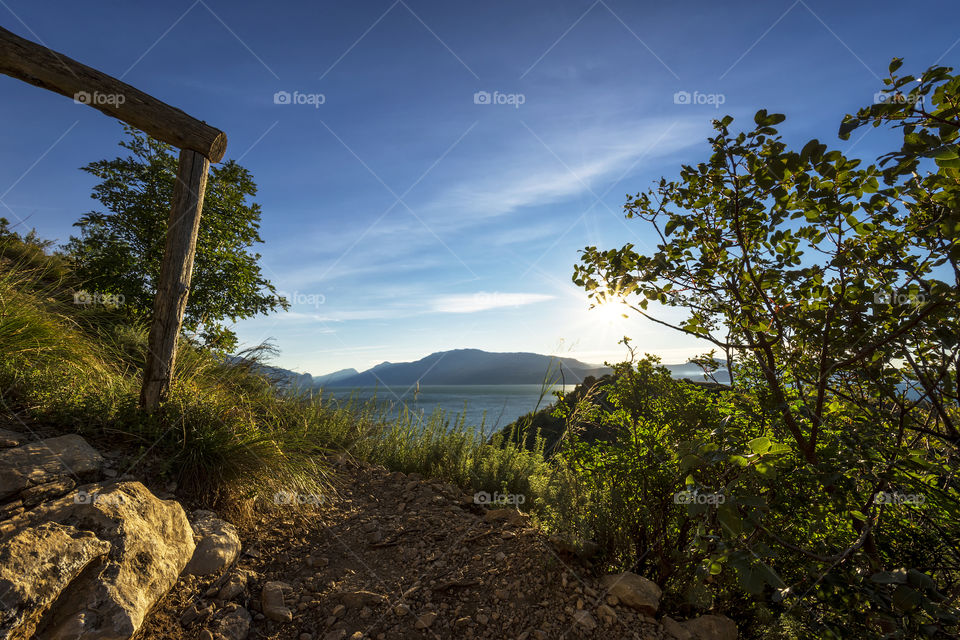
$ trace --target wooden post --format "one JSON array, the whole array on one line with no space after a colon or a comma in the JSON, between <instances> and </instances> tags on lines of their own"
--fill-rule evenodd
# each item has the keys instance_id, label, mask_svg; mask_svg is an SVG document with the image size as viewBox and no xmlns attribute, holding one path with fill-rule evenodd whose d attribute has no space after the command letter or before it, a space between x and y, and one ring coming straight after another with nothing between
<instances>
[{"instance_id":1,"label":"wooden post","mask_svg":"<svg viewBox=\"0 0 960 640\"><path fill-rule=\"evenodd\" d=\"M140 400L141 407L152 410L167 396L172 378L177 343L188 298L200 220L210 160L198 152L184 148L180 154L177 178L172 198L165 250L158 283Z\"/></svg>"}]
</instances>

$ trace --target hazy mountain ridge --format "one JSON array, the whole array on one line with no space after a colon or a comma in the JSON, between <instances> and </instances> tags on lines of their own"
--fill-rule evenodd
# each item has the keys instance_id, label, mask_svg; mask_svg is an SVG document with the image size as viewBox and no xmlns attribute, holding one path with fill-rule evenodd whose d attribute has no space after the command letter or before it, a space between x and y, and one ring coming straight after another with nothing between
<instances>
[{"instance_id":1,"label":"hazy mountain ridge","mask_svg":"<svg viewBox=\"0 0 960 640\"><path fill-rule=\"evenodd\" d=\"M417 361L396 363L387 361L378 364L362 372L349 368L322 375L313 375L267 365L258 365L259 369L284 387L315 388L323 387L348 388L371 387L381 385L455 385L516 384L540 384L549 378L551 382L579 383L587 376L599 377L612 371L609 367L585 363L575 359L525 352L488 352L477 349L455 349L431 354ZM689 362L681 364L664 365L674 377L702 381L704 377L698 366ZM728 381L726 371L722 369L715 373L717 381L724 383Z\"/></svg>"},{"instance_id":2,"label":"hazy mountain ridge","mask_svg":"<svg viewBox=\"0 0 960 640\"><path fill-rule=\"evenodd\" d=\"M538 384L547 380L577 383L589 375L597 376L610 371L608 367L584 363L572 358L563 358L525 352L495 353L474 349L458 349L434 353L414 362L396 363L385 362L355 375L327 381L324 386L341 387L366 387L380 385L410 385L418 383L426 385L517 384Z\"/></svg>"}]
</instances>

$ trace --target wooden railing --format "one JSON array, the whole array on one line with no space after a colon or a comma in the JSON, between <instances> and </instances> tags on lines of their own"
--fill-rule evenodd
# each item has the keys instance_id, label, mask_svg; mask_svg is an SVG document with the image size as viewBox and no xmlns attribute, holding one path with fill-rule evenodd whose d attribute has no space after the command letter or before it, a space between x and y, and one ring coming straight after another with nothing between
<instances>
[{"instance_id":1,"label":"wooden railing","mask_svg":"<svg viewBox=\"0 0 960 640\"><path fill-rule=\"evenodd\" d=\"M91 106L180 149L178 172L171 203L165 250L156 292L140 400L141 407L154 409L168 395L176 354L176 346L187 304L198 232L210 162L219 162L226 152L227 138L223 132L117 79L0 28L0 72Z\"/></svg>"}]
</instances>

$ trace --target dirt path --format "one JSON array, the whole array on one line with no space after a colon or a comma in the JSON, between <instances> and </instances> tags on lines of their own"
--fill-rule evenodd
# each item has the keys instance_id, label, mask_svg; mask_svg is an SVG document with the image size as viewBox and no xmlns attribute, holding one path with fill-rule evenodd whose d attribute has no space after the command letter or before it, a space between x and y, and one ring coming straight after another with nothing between
<instances>
[{"instance_id":1,"label":"dirt path","mask_svg":"<svg viewBox=\"0 0 960 640\"><path fill-rule=\"evenodd\" d=\"M485 513L453 487L380 469L344 464L339 467L339 501L311 510L283 507L258 516L240 531L245 551L232 571L216 581L184 577L152 613L140 637L171 640L230 637L230 623L247 609L253 618L248 637L293 640L444 638L536 639L573 638L632 638L648 640L673 638L652 618L627 607L605 593L588 565L559 553L516 512ZM293 618L278 623L264 615L261 600L264 589L279 589Z\"/></svg>"}]
</instances>

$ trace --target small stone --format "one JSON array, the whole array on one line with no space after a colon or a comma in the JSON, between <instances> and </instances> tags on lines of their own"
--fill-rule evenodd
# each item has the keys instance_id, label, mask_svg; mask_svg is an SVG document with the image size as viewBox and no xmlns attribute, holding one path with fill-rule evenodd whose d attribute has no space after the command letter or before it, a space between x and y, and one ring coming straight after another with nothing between
<instances>
[{"instance_id":1,"label":"small stone","mask_svg":"<svg viewBox=\"0 0 960 640\"><path fill-rule=\"evenodd\" d=\"M244 608L237 605L233 604L233 609L225 616L219 620L214 628L216 632L215 637L218 640L245 640L249 636L251 617L248 611Z\"/></svg>"},{"instance_id":2,"label":"small stone","mask_svg":"<svg viewBox=\"0 0 960 640\"><path fill-rule=\"evenodd\" d=\"M331 614L332 616L337 617L341 616L344 612L346 608L343 604L338 604L332 609Z\"/></svg>"},{"instance_id":3,"label":"small stone","mask_svg":"<svg viewBox=\"0 0 960 640\"><path fill-rule=\"evenodd\" d=\"M196 605L192 604L185 610L180 619L181 625L187 626L196 620L199 616L199 611Z\"/></svg>"},{"instance_id":4,"label":"small stone","mask_svg":"<svg viewBox=\"0 0 960 640\"><path fill-rule=\"evenodd\" d=\"M612 608L605 604L602 604L597 607L597 614L602 618L607 619L611 621L616 621L617 617L616 613Z\"/></svg>"},{"instance_id":5,"label":"small stone","mask_svg":"<svg viewBox=\"0 0 960 640\"><path fill-rule=\"evenodd\" d=\"M506 508L502 509L495 509L487 511L484 515L484 521L489 523L504 522L509 525L522 526L527 522L528 516L515 509Z\"/></svg>"},{"instance_id":6,"label":"small stone","mask_svg":"<svg viewBox=\"0 0 960 640\"><path fill-rule=\"evenodd\" d=\"M429 612L418 616L416 624L416 628L420 629L424 629L428 628L433 624L437 617L437 614L434 612Z\"/></svg>"},{"instance_id":7,"label":"small stone","mask_svg":"<svg viewBox=\"0 0 960 640\"><path fill-rule=\"evenodd\" d=\"M573 615L574 618L577 623L588 630L592 630L596 628L597 624L592 615L588 611L582 610L576 610Z\"/></svg>"},{"instance_id":8,"label":"small stone","mask_svg":"<svg viewBox=\"0 0 960 640\"><path fill-rule=\"evenodd\" d=\"M299 635L299 640L312 640L313 637L311 633L304 632Z\"/></svg>"},{"instance_id":9,"label":"small stone","mask_svg":"<svg viewBox=\"0 0 960 640\"><path fill-rule=\"evenodd\" d=\"M394 614L399 617L402 617L410 613L410 609L408 605L402 603L396 605L393 609Z\"/></svg>"},{"instance_id":10,"label":"small stone","mask_svg":"<svg viewBox=\"0 0 960 640\"><path fill-rule=\"evenodd\" d=\"M241 545L237 531L233 525L218 518L213 512L204 510L197 510L192 513L190 520L193 529L196 542L196 548L190 561L184 570L185 573L195 575L207 575L219 573L232 564L240 552Z\"/></svg>"},{"instance_id":11,"label":"small stone","mask_svg":"<svg viewBox=\"0 0 960 640\"><path fill-rule=\"evenodd\" d=\"M643 577L631 572L626 572L619 574L605 575L601 580L602 586L627 606L645 614L653 615L657 612L662 591L657 584Z\"/></svg>"},{"instance_id":12,"label":"small stone","mask_svg":"<svg viewBox=\"0 0 960 640\"><path fill-rule=\"evenodd\" d=\"M285 605L283 592L293 589L285 583L277 581L270 581L265 584L262 590L261 597L261 605L263 613L270 619L277 622L288 622L292 620L292 611Z\"/></svg>"}]
</instances>

